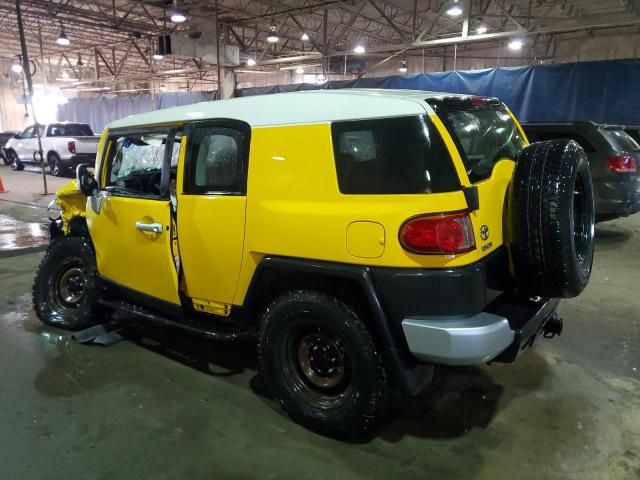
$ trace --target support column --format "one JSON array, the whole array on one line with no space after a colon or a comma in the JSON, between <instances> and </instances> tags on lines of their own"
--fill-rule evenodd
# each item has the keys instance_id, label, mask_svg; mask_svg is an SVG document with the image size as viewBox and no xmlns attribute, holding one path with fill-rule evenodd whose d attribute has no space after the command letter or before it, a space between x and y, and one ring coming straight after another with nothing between
<instances>
[{"instance_id":1,"label":"support column","mask_svg":"<svg viewBox=\"0 0 640 480\"><path fill-rule=\"evenodd\" d=\"M221 67L219 70L220 79L219 77L219 99L228 99L233 97L236 84L235 73L233 69L225 67Z\"/></svg>"}]
</instances>

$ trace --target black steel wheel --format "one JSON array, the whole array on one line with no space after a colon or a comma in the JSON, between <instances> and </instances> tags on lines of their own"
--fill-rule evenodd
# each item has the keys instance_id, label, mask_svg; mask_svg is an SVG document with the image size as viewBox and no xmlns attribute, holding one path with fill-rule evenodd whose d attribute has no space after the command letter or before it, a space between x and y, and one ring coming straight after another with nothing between
<instances>
[{"instance_id":1,"label":"black steel wheel","mask_svg":"<svg viewBox=\"0 0 640 480\"><path fill-rule=\"evenodd\" d=\"M51 244L36 273L32 292L34 308L39 319L44 323L57 327L72 330L79 330L101 322L106 312L98 303L98 296L93 279L96 273L95 258L93 249L87 239L79 237L65 237L56 240Z\"/></svg>"},{"instance_id":2,"label":"black steel wheel","mask_svg":"<svg viewBox=\"0 0 640 480\"><path fill-rule=\"evenodd\" d=\"M354 438L369 432L387 418L390 392L387 372L384 358L371 333L351 307L332 296L317 291L295 290L280 296L271 303L263 316L259 344L260 372L273 394L293 420L324 435L339 438Z\"/></svg>"},{"instance_id":3,"label":"black steel wheel","mask_svg":"<svg viewBox=\"0 0 640 480\"><path fill-rule=\"evenodd\" d=\"M593 258L595 213L593 188L589 165L585 152L574 140L561 140L534 143L527 147L519 157L511 189L510 211L512 238L510 247L520 288L533 296L569 298L579 295L587 285L591 274Z\"/></svg>"},{"instance_id":4,"label":"black steel wheel","mask_svg":"<svg viewBox=\"0 0 640 480\"><path fill-rule=\"evenodd\" d=\"M7 153L7 159L10 165L12 170L19 171L20 171L24 170L24 166L20 160L19 159L15 151L11 150L10 149Z\"/></svg>"}]
</instances>

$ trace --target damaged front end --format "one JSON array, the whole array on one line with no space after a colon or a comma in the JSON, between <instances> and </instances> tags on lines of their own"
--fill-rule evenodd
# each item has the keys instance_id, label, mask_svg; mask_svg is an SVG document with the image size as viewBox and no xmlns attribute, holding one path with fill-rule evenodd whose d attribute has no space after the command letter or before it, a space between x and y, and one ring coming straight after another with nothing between
<instances>
[{"instance_id":1,"label":"damaged front end","mask_svg":"<svg viewBox=\"0 0 640 480\"><path fill-rule=\"evenodd\" d=\"M56 218L50 218L51 222L49 228L51 241L60 236L70 234L74 224L77 224L79 219L84 226L84 219L86 215L86 210L87 196L81 192L78 184L78 180L75 179L63 187L56 191L56 197L49 205L50 209L57 205L61 210L60 215Z\"/></svg>"}]
</instances>

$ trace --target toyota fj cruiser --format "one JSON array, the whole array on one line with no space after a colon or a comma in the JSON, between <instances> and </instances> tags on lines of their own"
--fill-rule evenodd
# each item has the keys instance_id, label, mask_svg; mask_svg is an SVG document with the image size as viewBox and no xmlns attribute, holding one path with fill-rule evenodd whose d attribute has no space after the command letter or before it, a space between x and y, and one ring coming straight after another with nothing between
<instances>
[{"instance_id":1,"label":"toyota fj cruiser","mask_svg":"<svg viewBox=\"0 0 640 480\"><path fill-rule=\"evenodd\" d=\"M51 243L34 281L33 299L38 318L50 325L76 330L90 327L116 311L218 340L258 339L259 370L274 396L294 420L321 433L337 437L358 436L377 427L397 398L414 395L430 382L435 366L511 362L540 335L552 336L561 332L562 322L555 313L559 298L578 296L589 280L593 255L594 214L592 184L584 151L571 139L528 144L523 131L508 109L497 99L414 91L347 90L290 93L203 103L132 116L110 124L102 135L94 174L81 164L75 181L56 193L62 216L51 224Z\"/></svg>"}]
</instances>

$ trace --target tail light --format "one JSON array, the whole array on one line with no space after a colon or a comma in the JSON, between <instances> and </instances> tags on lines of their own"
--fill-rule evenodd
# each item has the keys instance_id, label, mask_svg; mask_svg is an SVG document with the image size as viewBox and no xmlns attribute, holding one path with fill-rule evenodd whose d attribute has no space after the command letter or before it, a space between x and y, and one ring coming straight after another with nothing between
<instances>
[{"instance_id":1,"label":"tail light","mask_svg":"<svg viewBox=\"0 0 640 480\"><path fill-rule=\"evenodd\" d=\"M399 240L404 249L414 253L425 254L455 254L467 252L475 248L475 240L471 220L468 212L463 213L428 215L415 217L408 220L402 225L399 234Z\"/></svg>"},{"instance_id":2,"label":"tail light","mask_svg":"<svg viewBox=\"0 0 640 480\"><path fill-rule=\"evenodd\" d=\"M613 172L617 174L624 173L636 173L638 168L637 161L635 158L629 156L623 155L606 158L605 162L608 168Z\"/></svg>"},{"instance_id":3,"label":"tail light","mask_svg":"<svg viewBox=\"0 0 640 480\"><path fill-rule=\"evenodd\" d=\"M76 145L74 141L69 141L68 144L68 149L70 153L75 154L76 152Z\"/></svg>"}]
</instances>

